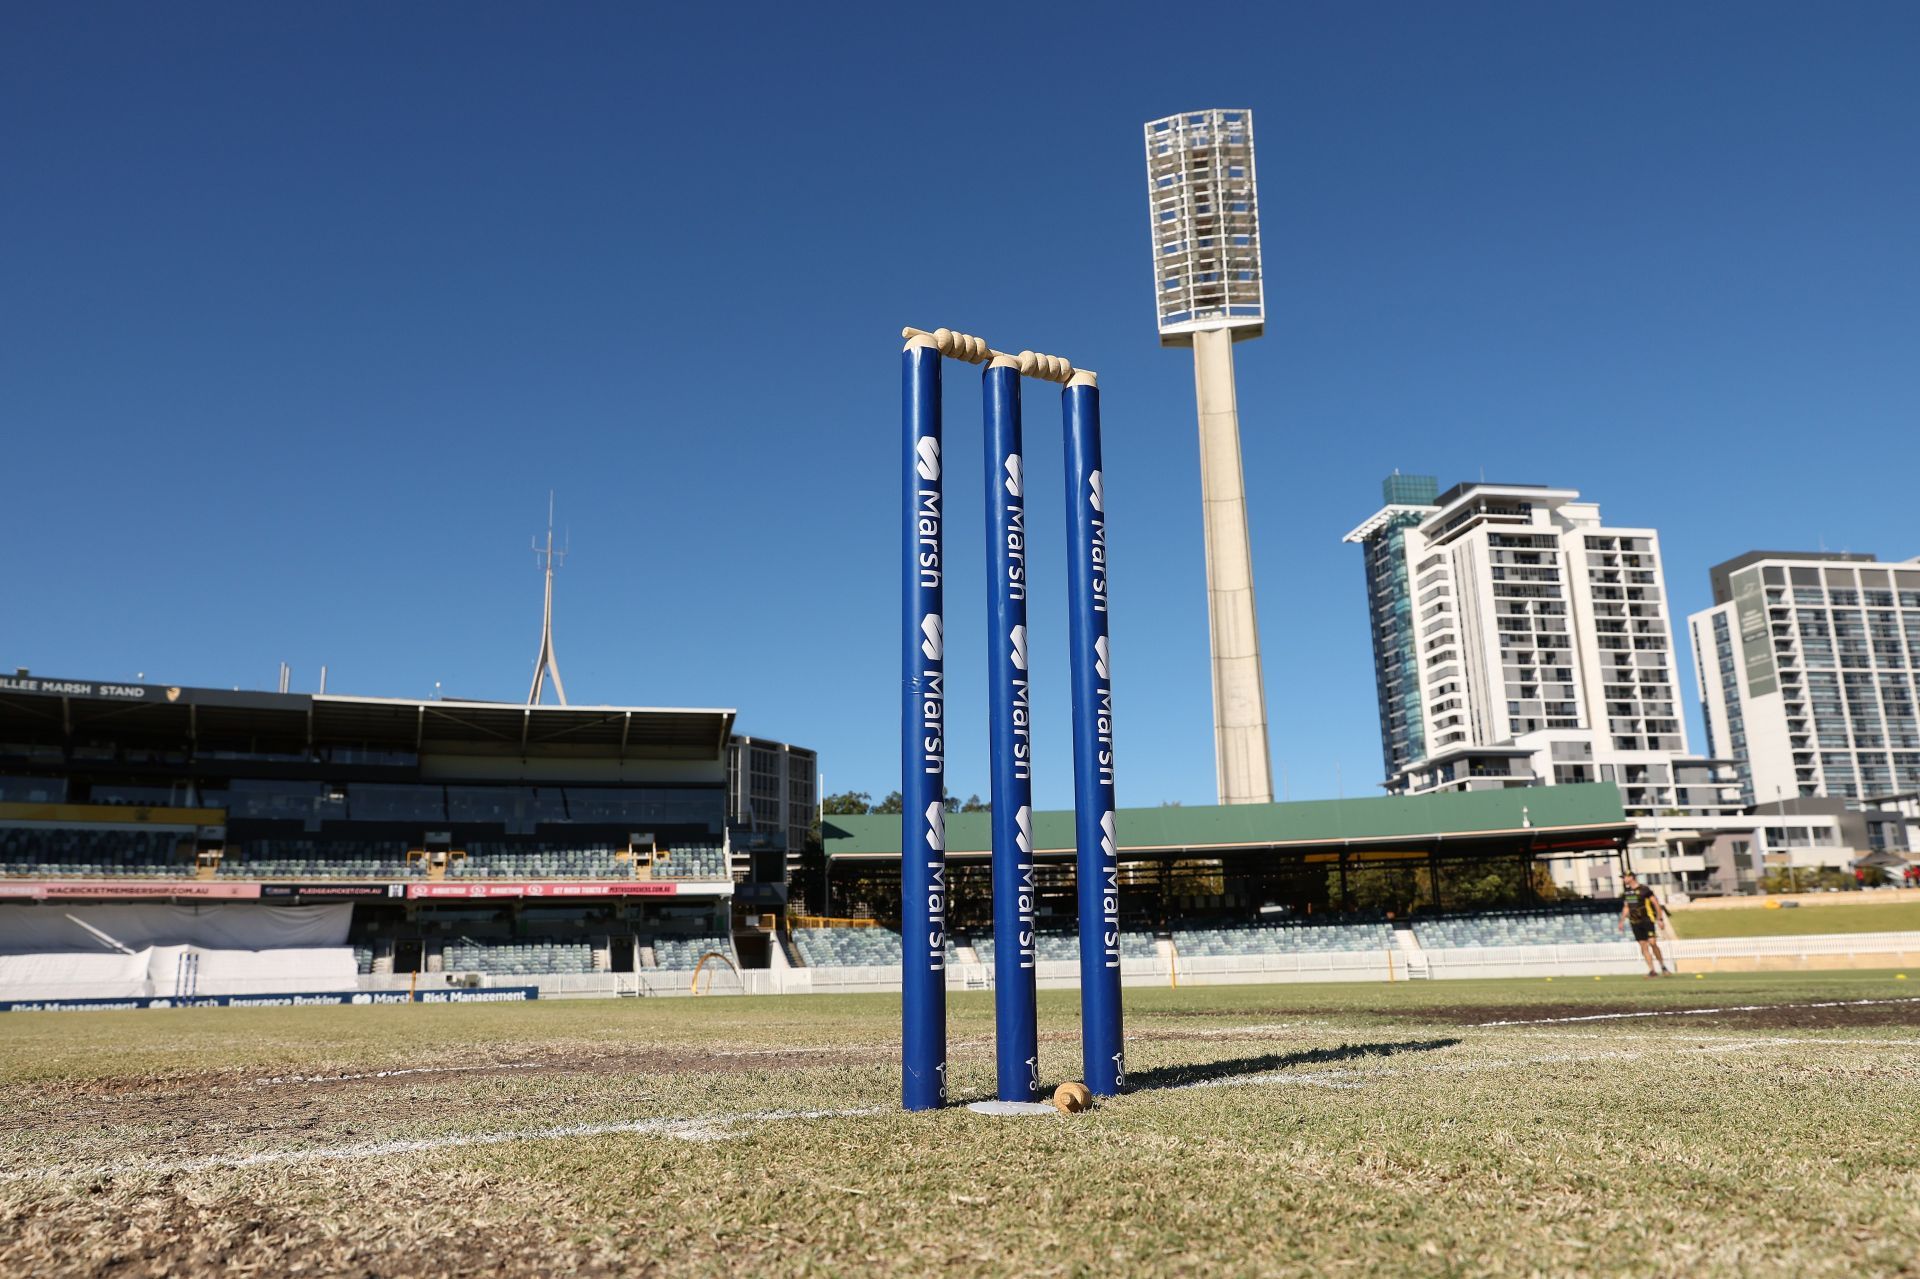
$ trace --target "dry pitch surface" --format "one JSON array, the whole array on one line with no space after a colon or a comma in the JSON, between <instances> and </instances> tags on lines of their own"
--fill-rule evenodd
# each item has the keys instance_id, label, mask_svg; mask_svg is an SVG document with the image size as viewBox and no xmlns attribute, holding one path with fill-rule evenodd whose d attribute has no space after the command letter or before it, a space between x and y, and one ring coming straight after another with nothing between
<instances>
[{"instance_id":1,"label":"dry pitch surface","mask_svg":"<svg viewBox=\"0 0 1920 1279\"><path fill-rule=\"evenodd\" d=\"M1856 974L1129 990L1129 1054L1137 1090L1081 1116L1014 1120L897 1113L897 1001L881 997L562 1002L517 1006L6 1014L0 1028L0 1273L405 1275L982 1273L989 1274L1920 1274L1920 980ZM953 1000L954 1092L959 1101L991 1094L991 1002L981 994ZM1079 1075L1074 994L1042 994L1042 1072L1052 1081Z\"/></svg>"}]
</instances>

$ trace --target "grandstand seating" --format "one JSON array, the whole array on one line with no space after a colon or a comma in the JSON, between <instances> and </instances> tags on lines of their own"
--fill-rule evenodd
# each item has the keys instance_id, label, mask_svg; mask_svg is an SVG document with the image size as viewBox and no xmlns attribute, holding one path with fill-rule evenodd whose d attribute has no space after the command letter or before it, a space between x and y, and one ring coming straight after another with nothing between
<instances>
[{"instance_id":1,"label":"grandstand seating","mask_svg":"<svg viewBox=\"0 0 1920 1279\"><path fill-rule=\"evenodd\" d=\"M78 878L122 876L191 878L197 873L194 861L175 855L184 835L175 831L106 830L60 827L0 827L0 875ZM228 845L216 873L225 879L394 879L425 876L426 862L408 858L409 842L401 839L360 839L336 837L255 839ZM549 880L629 878L635 870L631 862L615 859L621 849L605 841L515 843L489 840L467 844L465 858L450 861L448 878ZM715 881L731 878L724 846L713 843L678 846L656 858L652 873L656 878Z\"/></svg>"},{"instance_id":2,"label":"grandstand seating","mask_svg":"<svg viewBox=\"0 0 1920 1279\"><path fill-rule=\"evenodd\" d=\"M1171 933L1178 953L1184 958L1371 951L1394 945L1391 926L1384 922L1348 923L1319 923L1291 922L1278 924L1249 923L1209 926L1176 926Z\"/></svg>"},{"instance_id":3,"label":"grandstand seating","mask_svg":"<svg viewBox=\"0 0 1920 1279\"><path fill-rule=\"evenodd\" d=\"M1078 962L1080 957L1078 933L1073 931L1043 930L1035 934L1035 952L1037 960L1045 962ZM1153 933L1146 931L1123 931L1120 940L1121 958L1157 958L1158 950ZM980 962L991 965L995 962L993 947L994 939L991 933L975 932L971 938Z\"/></svg>"},{"instance_id":4,"label":"grandstand seating","mask_svg":"<svg viewBox=\"0 0 1920 1279\"><path fill-rule=\"evenodd\" d=\"M448 869L448 877L466 879L592 879L629 878L632 873L631 863L616 859L617 848L610 843L581 841L573 843L504 843L492 841L473 841L465 846L466 858L452 861Z\"/></svg>"},{"instance_id":5,"label":"grandstand seating","mask_svg":"<svg viewBox=\"0 0 1920 1279\"><path fill-rule=\"evenodd\" d=\"M722 881L732 878L725 850L720 844L676 844L670 849L662 848L654 857L652 872L654 878L685 880Z\"/></svg>"},{"instance_id":6,"label":"grandstand seating","mask_svg":"<svg viewBox=\"0 0 1920 1279\"><path fill-rule=\"evenodd\" d=\"M178 859L175 849L183 836L173 831L106 830L59 827L11 827L0 829L0 875L69 878L119 877L191 877L196 873L193 863Z\"/></svg>"},{"instance_id":7,"label":"grandstand seating","mask_svg":"<svg viewBox=\"0 0 1920 1279\"><path fill-rule=\"evenodd\" d=\"M693 970L705 954L716 952L732 961L733 951L730 938L724 935L692 936L657 936L652 942L657 968L673 970Z\"/></svg>"},{"instance_id":8,"label":"grandstand seating","mask_svg":"<svg viewBox=\"0 0 1920 1279\"><path fill-rule=\"evenodd\" d=\"M354 945L352 949L357 971L362 974L370 974L373 970L374 953L371 948L363 945Z\"/></svg>"},{"instance_id":9,"label":"grandstand seating","mask_svg":"<svg viewBox=\"0 0 1920 1279\"><path fill-rule=\"evenodd\" d=\"M533 976L559 974L586 974L595 971L591 945L585 941L545 939L481 940L464 938L446 944L443 951L443 966L448 972L474 971L507 976Z\"/></svg>"},{"instance_id":10,"label":"grandstand seating","mask_svg":"<svg viewBox=\"0 0 1920 1279\"><path fill-rule=\"evenodd\" d=\"M846 929L795 929L792 936L803 963L810 967L863 967L901 964L902 957L900 934L894 931L875 928ZM1078 962L1079 955L1077 933L1048 931L1036 934L1035 950L1038 961ZM1121 951L1123 958L1154 958L1159 953L1152 932L1122 932ZM981 964L993 964L993 934L977 930L965 934L965 943L972 946ZM946 943L946 962L960 963L961 939L949 933Z\"/></svg>"},{"instance_id":11,"label":"grandstand seating","mask_svg":"<svg viewBox=\"0 0 1920 1279\"><path fill-rule=\"evenodd\" d=\"M878 928L801 928L793 930L792 936L802 962L809 967L866 967L898 965L902 962L902 941L899 932ZM948 954L953 953L950 939Z\"/></svg>"},{"instance_id":12,"label":"grandstand seating","mask_svg":"<svg viewBox=\"0 0 1920 1279\"><path fill-rule=\"evenodd\" d=\"M1616 928L1617 909L1567 911L1511 911L1478 913L1473 915L1414 920L1413 933L1423 949L1602 943L1621 940Z\"/></svg>"},{"instance_id":13,"label":"grandstand seating","mask_svg":"<svg viewBox=\"0 0 1920 1279\"><path fill-rule=\"evenodd\" d=\"M220 877L257 879L280 877L299 879L354 878L379 879L401 878L422 873L419 864L408 865L406 840L299 839L256 840L227 848L219 869Z\"/></svg>"}]
</instances>

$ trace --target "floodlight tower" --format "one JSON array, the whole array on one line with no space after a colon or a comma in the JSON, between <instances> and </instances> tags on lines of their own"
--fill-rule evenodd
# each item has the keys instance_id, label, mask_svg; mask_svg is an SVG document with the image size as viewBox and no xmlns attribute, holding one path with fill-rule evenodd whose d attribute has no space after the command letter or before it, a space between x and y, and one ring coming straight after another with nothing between
<instances>
[{"instance_id":1,"label":"floodlight tower","mask_svg":"<svg viewBox=\"0 0 1920 1279\"><path fill-rule=\"evenodd\" d=\"M1263 333L1264 313L1251 111L1213 109L1169 116L1144 125L1158 326L1162 346L1193 348L1198 409L1218 795L1222 804L1272 802L1271 771L1231 344Z\"/></svg>"}]
</instances>

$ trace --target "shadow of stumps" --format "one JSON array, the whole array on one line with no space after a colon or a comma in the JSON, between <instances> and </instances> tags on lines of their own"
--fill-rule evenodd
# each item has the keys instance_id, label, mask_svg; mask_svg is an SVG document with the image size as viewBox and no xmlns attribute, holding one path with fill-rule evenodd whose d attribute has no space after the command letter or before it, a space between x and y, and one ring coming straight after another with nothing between
<instances>
[{"instance_id":1,"label":"shadow of stumps","mask_svg":"<svg viewBox=\"0 0 1920 1279\"><path fill-rule=\"evenodd\" d=\"M1128 1092L1188 1086L1250 1075L1271 1073L1296 1067L1323 1065L1375 1057L1390 1057L1404 1053L1438 1051L1464 1042L1456 1037L1349 1045L1193 1064L1151 1068L1128 1073Z\"/></svg>"}]
</instances>

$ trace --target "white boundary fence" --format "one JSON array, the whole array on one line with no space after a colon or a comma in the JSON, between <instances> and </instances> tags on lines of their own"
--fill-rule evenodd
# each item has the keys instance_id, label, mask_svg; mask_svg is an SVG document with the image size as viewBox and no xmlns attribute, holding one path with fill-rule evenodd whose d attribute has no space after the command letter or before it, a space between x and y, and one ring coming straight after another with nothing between
<instances>
[{"instance_id":1,"label":"white boundary fence","mask_svg":"<svg viewBox=\"0 0 1920 1279\"><path fill-rule=\"evenodd\" d=\"M1818 969L1852 967L1920 967L1920 932L1873 933L1661 941L1682 971ZM1407 955L1378 951L1194 957L1166 957L1122 959L1122 981L1127 987L1182 986L1407 979ZM1643 970L1635 944L1624 941L1570 945L1422 949L1427 974L1434 979L1573 976L1632 974ZM704 993L757 995L899 993L902 969L896 966L794 968L713 972L701 983ZM552 975L480 975L480 986L536 986L542 998L675 997L692 995L692 971L648 969L635 972ZM346 976L336 970L326 974L282 973L269 977L237 973L200 976L201 995L283 989L386 991L430 991L465 985L466 973ZM114 993L140 985L139 994L169 994L121 979L114 991L81 989L74 973L49 970L62 956L37 955L38 971L18 973L17 990L0 985L0 998L63 998ZM992 965L954 962L945 971L949 991L991 989ZM1071 961L1039 961L1035 971L1039 988L1070 989L1078 986L1078 964Z\"/></svg>"}]
</instances>

